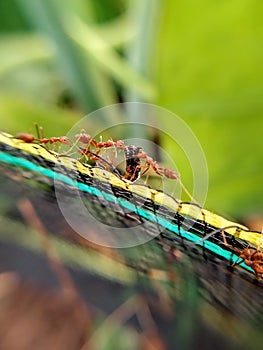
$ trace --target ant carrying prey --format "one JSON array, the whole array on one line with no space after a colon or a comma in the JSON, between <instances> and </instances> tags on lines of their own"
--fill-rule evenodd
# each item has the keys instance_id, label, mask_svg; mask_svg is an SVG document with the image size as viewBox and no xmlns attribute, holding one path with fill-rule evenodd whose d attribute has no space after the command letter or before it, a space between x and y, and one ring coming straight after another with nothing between
<instances>
[{"instance_id":1,"label":"ant carrying prey","mask_svg":"<svg viewBox=\"0 0 263 350\"><path fill-rule=\"evenodd\" d=\"M148 172L151 168L157 175L164 176L170 179L179 179L179 174L173 170L169 168L164 168L160 167L156 160L154 162L153 158L149 157L145 151L143 151L141 147L137 147L132 145L128 146L125 146L124 150L126 162L126 174L123 176L131 181L134 181ZM145 160L145 165L141 165L141 160ZM144 169L141 174L141 170Z\"/></svg>"},{"instance_id":2,"label":"ant carrying prey","mask_svg":"<svg viewBox=\"0 0 263 350\"><path fill-rule=\"evenodd\" d=\"M124 151L126 164L126 170L123 176L123 178L133 182L137 180L142 176L152 169L157 175L173 180L178 180L184 190L191 200L195 201L189 192L182 183L180 179L180 175L173 169L167 168L162 167L141 148L133 145L125 145L124 141L120 140L114 141L111 139L107 141L103 141L102 136L100 138L99 143L90 135L83 131L80 133L75 135L76 143L80 142L86 146L85 149L81 148L81 153L88 155L91 148L97 149L96 154L98 155L102 149L108 149L112 147L116 150ZM149 173L148 174L145 182L147 182L148 177ZM144 164L141 164L141 161L144 161Z\"/></svg>"},{"instance_id":3,"label":"ant carrying prey","mask_svg":"<svg viewBox=\"0 0 263 350\"><path fill-rule=\"evenodd\" d=\"M112 147L118 150L123 150L125 154L126 164L126 172L124 176L127 179L131 181L136 181L140 176L141 171L142 167L140 161L141 160L145 160L145 168L141 175L142 176L151 168L157 175L164 176L170 179L179 179L179 174L173 170L169 168L163 168L159 166L159 164L150 157L149 157L147 153L143 151L141 147L131 145L127 146L122 139L116 141L110 140L103 142L101 135L99 143L90 135L83 132L75 135L76 141L82 143L86 145L85 149L87 153L89 152L91 147L99 149L96 154L100 153L101 149L106 149Z\"/></svg>"}]
</instances>

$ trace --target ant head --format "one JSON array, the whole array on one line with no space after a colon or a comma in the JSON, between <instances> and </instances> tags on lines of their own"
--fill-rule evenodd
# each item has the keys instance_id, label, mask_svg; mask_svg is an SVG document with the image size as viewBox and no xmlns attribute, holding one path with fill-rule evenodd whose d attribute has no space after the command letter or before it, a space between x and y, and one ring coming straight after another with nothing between
<instances>
[{"instance_id":1,"label":"ant head","mask_svg":"<svg viewBox=\"0 0 263 350\"><path fill-rule=\"evenodd\" d=\"M139 158L144 159L151 159L147 154L141 147L137 147L137 154Z\"/></svg>"},{"instance_id":2,"label":"ant head","mask_svg":"<svg viewBox=\"0 0 263 350\"><path fill-rule=\"evenodd\" d=\"M64 144L68 145L70 141L68 138L69 137L63 136L61 138L60 136L60 141L63 145Z\"/></svg>"},{"instance_id":3,"label":"ant head","mask_svg":"<svg viewBox=\"0 0 263 350\"><path fill-rule=\"evenodd\" d=\"M126 149L125 148L125 145L123 140L117 140L115 144L116 148L122 150Z\"/></svg>"}]
</instances>

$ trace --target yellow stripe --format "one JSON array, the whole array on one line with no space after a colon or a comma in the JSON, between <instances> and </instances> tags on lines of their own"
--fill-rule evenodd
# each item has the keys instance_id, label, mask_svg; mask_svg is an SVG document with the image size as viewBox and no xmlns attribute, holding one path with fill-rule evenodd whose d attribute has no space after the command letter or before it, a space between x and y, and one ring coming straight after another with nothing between
<instances>
[{"instance_id":1,"label":"yellow stripe","mask_svg":"<svg viewBox=\"0 0 263 350\"><path fill-rule=\"evenodd\" d=\"M126 190L142 197L153 200L157 204L163 205L174 211L201 221L203 221L218 229L231 226L236 226L234 227L225 229L226 232L240 239L245 240L257 247L263 248L263 235L259 232L252 232L246 227L237 223L228 220L212 212L189 203L183 203L179 200L173 198L169 195L154 189L152 189L144 185L135 184L126 179L122 179L111 173L103 169L84 164L77 160L69 157L62 156L55 152L47 150L45 147L35 143L26 143L13 137L13 136L3 132L0 132L0 142L11 146L15 148L30 154L43 157L45 159L58 164L63 165L70 169L79 171L84 174L97 179L100 181L109 183L115 186Z\"/></svg>"}]
</instances>

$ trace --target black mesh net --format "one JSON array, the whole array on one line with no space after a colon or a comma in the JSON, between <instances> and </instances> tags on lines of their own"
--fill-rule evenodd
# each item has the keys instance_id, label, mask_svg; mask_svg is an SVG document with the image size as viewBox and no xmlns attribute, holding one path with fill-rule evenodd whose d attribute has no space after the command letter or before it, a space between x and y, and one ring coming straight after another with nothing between
<instances>
[{"instance_id":1,"label":"black mesh net","mask_svg":"<svg viewBox=\"0 0 263 350\"><path fill-rule=\"evenodd\" d=\"M216 229L204 221L175 212L165 206L107 182L104 182L63 165L58 166L44 158L30 154L1 143L0 151L25 159L44 168L53 170L101 191L105 196L98 196L93 193L81 192L81 199L90 214L99 222L107 226L107 230L114 228L130 229L130 234L147 235L152 238L144 244L124 249L112 249L99 246L78 235L65 219L60 210L54 189L54 180L36 172L24 169L13 164L0 163L0 177L2 217L0 251L2 271L14 271L24 278L28 279L48 288L56 286L57 282L42 253L30 246L30 242L24 244L20 243L19 234L12 229L11 222L17 222L24 226L29 224L21 213L18 203L26 198L31 202L38 217L50 236L59 240L61 247L66 244L75 249L79 246L84 249L84 255L94 254L94 262L81 265L77 268L69 262L69 255L61 258L64 266L69 270L78 292L87 304L100 309L104 314L109 314L122 302L125 295L136 295L146 300L160 336L167 348L180 348L180 344L190 348L211 348L209 337L220 346L227 348L248 348L249 339L244 338L244 344L238 340L239 326L254 332L262 330L263 319L262 284L252 273L238 267L231 267L232 260L221 258L207 249L204 245L197 246L180 235L180 229L197 234L200 238L205 237L220 247L227 250L220 231L210 236L208 235ZM179 229L179 235L158 224L158 219L154 222L140 215L140 211L130 211L119 204L118 199L124 199L136 207L144 209L176 225ZM58 182L55 190L63 192L63 199L73 213L77 208L74 187ZM225 233L225 239L229 245L242 250L248 246L247 242ZM102 255L119 266L106 273L108 266L104 264L97 268L97 258ZM128 326L145 332L138 319L131 318ZM134 277L121 280L120 266L124 266ZM101 235L100 227L92 224L85 229L95 235ZM106 194L113 194L116 198L115 202L108 202ZM82 214L74 213L82 223ZM183 330L182 322L186 322L188 326ZM219 329L225 321L224 332ZM96 313L91 307L93 318ZM74 258L78 263L78 255Z\"/></svg>"}]
</instances>

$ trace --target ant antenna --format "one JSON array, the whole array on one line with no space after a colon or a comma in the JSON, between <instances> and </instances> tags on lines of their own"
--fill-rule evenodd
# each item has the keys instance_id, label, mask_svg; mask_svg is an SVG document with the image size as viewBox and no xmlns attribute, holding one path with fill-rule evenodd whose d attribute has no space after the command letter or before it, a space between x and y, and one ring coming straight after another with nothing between
<instances>
[{"instance_id":1,"label":"ant antenna","mask_svg":"<svg viewBox=\"0 0 263 350\"><path fill-rule=\"evenodd\" d=\"M36 130L36 134L38 139L41 139L41 137L38 123L35 122L34 125Z\"/></svg>"}]
</instances>

